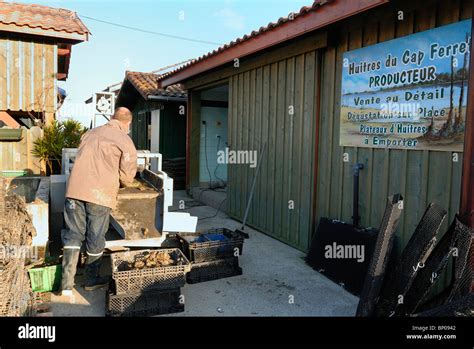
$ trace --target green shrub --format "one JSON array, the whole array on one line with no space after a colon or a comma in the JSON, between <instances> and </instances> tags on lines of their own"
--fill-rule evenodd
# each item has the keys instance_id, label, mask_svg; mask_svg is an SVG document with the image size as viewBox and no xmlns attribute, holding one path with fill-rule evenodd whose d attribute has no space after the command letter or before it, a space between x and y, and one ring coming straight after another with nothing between
<instances>
[{"instance_id":1,"label":"green shrub","mask_svg":"<svg viewBox=\"0 0 474 349\"><path fill-rule=\"evenodd\" d=\"M77 121L71 119L67 119L63 121L54 120L51 124L43 127L43 136L35 141L32 154L37 157L46 164L48 172L51 174L55 174L60 173L61 166L62 152L62 148L76 148L79 146L82 135L88 130Z\"/></svg>"}]
</instances>

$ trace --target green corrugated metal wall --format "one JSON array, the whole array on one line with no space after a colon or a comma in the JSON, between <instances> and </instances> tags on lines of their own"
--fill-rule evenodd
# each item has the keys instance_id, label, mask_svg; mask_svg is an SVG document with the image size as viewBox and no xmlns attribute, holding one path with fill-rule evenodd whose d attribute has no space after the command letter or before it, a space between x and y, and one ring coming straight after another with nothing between
<instances>
[{"instance_id":1,"label":"green corrugated metal wall","mask_svg":"<svg viewBox=\"0 0 474 349\"><path fill-rule=\"evenodd\" d=\"M163 156L164 159L168 159L182 157L186 157L186 115L179 115L179 106L182 104L174 103L166 103L164 108L160 112L160 142L159 146L160 152Z\"/></svg>"},{"instance_id":2,"label":"green corrugated metal wall","mask_svg":"<svg viewBox=\"0 0 474 349\"><path fill-rule=\"evenodd\" d=\"M146 113L138 109L133 110L133 116L131 128L131 136L136 148L139 150L144 150L148 149L147 128L147 122Z\"/></svg>"},{"instance_id":3,"label":"green corrugated metal wall","mask_svg":"<svg viewBox=\"0 0 474 349\"><path fill-rule=\"evenodd\" d=\"M316 51L305 53L232 76L229 81L229 142L231 150L260 150L263 143L267 141L267 150L262 161L262 167L259 176L248 221L250 225L302 250L306 249L310 241L312 230L312 209L314 185L314 154L316 140L315 123L317 88L318 55ZM256 168L251 168L247 165L228 165L228 195L227 202L229 214L240 219L244 216L248 196ZM289 209L289 200L294 201L294 209ZM294 114L290 115L290 106L294 106Z\"/></svg>"},{"instance_id":4,"label":"green corrugated metal wall","mask_svg":"<svg viewBox=\"0 0 474 349\"><path fill-rule=\"evenodd\" d=\"M404 197L404 209L399 228L398 251L405 246L429 203L436 202L448 210L449 217L445 220L442 230L443 234L459 208L462 161L462 154L459 154L459 162L452 162L452 152L445 152L406 150L392 150L346 147L339 147L339 136L342 56L343 52L455 22L471 17L472 1L439 2L437 6L427 5L415 11L404 11L404 20L397 20L395 14L382 16L372 15L370 20L350 23L336 47L327 48L323 56L322 73L322 86L329 86L322 89L319 146L319 163L317 197L317 218L326 216L351 221L352 211L352 165L357 162L363 163L365 167L360 176L360 212L362 226L379 226L387 196L400 191ZM343 162L343 153L349 154L349 162Z\"/></svg>"}]
</instances>

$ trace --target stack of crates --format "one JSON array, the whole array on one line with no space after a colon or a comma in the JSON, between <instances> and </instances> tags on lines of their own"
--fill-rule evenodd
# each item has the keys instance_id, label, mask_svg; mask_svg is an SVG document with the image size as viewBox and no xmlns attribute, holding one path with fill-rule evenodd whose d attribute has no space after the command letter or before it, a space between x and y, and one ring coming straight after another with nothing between
<instances>
[{"instance_id":1,"label":"stack of crates","mask_svg":"<svg viewBox=\"0 0 474 349\"><path fill-rule=\"evenodd\" d=\"M191 263L191 270L187 275L187 282L191 284L224 278L243 274L242 270L239 266L239 256L243 251L244 237L240 234L225 228L218 228L199 233L181 233L177 234L182 246L181 248Z\"/></svg>"},{"instance_id":2,"label":"stack of crates","mask_svg":"<svg viewBox=\"0 0 474 349\"><path fill-rule=\"evenodd\" d=\"M106 315L111 316L149 316L180 312L184 311L184 299L181 295L181 288L186 284L186 275L190 270L190 262L178 248L171 249L149 250L130 251L111 254L112 268L112 279L106 301ZM172 265L162 266L144 267L140 269L130 268L136 261L144 261L153 252L167 252L174 261Z\"/></svg>"}]
</instances>

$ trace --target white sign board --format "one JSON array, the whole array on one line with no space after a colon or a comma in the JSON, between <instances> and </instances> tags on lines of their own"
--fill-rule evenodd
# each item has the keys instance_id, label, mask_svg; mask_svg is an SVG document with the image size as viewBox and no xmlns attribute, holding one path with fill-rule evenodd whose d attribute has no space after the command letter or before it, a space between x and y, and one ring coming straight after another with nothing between
<instances>
[{"instance_id":1,"label":"white sign board","mask_svg":"<svg viewBox=\"0 0 474 349\"><path fill-rule=\"evenodd\" d=\"M93 104L92 127L100 126L98 125L103 124L110 119L110 117L114 114L115 106L115 94L111 92L98 92L93 94Z\"/></svg>"}]
</instances>

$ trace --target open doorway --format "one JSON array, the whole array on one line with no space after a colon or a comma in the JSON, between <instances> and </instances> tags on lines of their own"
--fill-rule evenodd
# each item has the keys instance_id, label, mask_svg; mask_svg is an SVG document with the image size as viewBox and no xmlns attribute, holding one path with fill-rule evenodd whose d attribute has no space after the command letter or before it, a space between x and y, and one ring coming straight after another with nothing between
<instances>
[{"instance_id":1,"label":"open doorway","mask_svg":"<svg viewBox=\"0 0 474 349\"><path fill-rule=\"evenodd\" d=\"M200 137L199 174L199 182L201 188L224 188L227 184L227 164L221 160L228 144L227 132L228 126L228 95L229 91L228 84L201 91L201 114Z\"/></svg>"}]
</instances>

